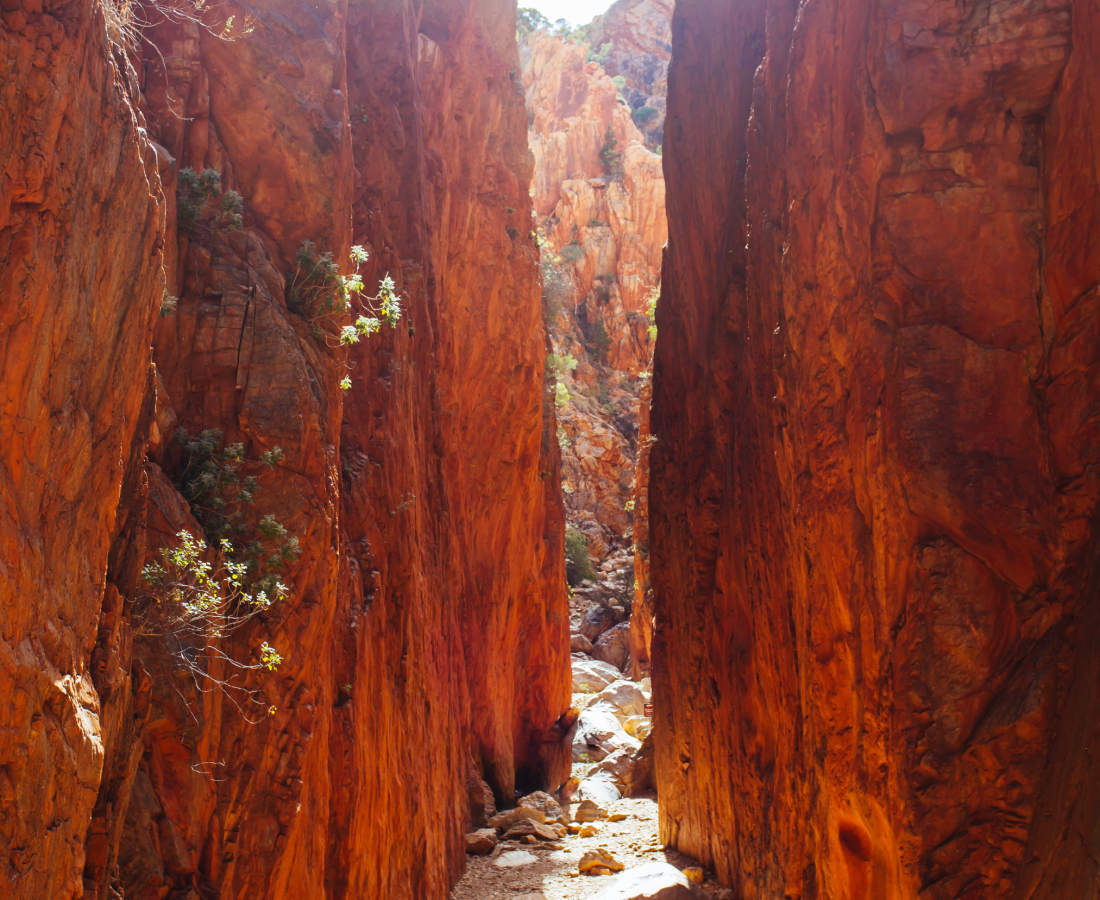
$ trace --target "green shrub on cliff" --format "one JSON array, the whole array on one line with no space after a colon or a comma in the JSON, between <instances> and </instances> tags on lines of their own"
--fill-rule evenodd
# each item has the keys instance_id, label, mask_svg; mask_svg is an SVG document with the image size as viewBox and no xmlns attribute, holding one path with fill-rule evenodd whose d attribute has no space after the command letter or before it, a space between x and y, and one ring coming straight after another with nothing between
<instances>
[{"instance_id":1,"label":"green shrub on cliff","mask_svg":"<svg viewBox=\"0 0 1100 900\"><path fill-rule=\"evenodd\" d=\"M569 525L566 529L564 537L567 580L572 584L576 584L583 580L595 581L596 575L590 561L587 546L587 540L584 534L576 527Z\"/></svg>"}]
</instances>

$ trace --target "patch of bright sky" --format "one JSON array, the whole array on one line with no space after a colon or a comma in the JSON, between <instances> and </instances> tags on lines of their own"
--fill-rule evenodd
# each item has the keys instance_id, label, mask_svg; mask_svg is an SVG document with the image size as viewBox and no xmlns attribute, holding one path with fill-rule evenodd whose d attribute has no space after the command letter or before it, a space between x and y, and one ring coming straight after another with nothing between
<instances>
[{"instance_id":1,"label":"patch of bright sky","mask_svg":"<svg viewBox=\"0 0 1100 900\"><path fill-rule=\"evenodd\" d=\"M565 18L574 26L580 26L588 23L596 16L606 11L612 4L613 0L534 0L519 0L519 7L534 8L552 22L560 18Z\"/></svg>"}]
</instances>

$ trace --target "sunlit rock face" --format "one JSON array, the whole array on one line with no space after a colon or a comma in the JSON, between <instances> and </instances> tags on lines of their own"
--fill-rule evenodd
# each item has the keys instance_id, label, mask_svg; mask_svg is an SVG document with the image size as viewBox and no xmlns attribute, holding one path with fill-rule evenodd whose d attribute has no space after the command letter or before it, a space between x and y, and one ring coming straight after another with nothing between
<instances>
[{"instance_id":1,"label":"sunlit rock face","mask_svg":"<svg viewBox=\"0 0 1100 900\"><path fill-rule=\"evenodd\" d=\"M531 146L535 164L532 195L542 239L545 278L559 278L568 285L549 310L555 352L578 360L576 369L562 371L559 379L568 392L559 411L564 445L562 450L565 503L570 521L586 533L591 554L601 560L614 544L629 544L634 518L631 508L637 447L638 395L652 348L647 310L659 282L661 253L667 237L661 157L648 149L616 84L597 62L587 62L587 46L536 32L522 47Z\"/></svg>"},{"instance_id":2,"label":"sunlit rock face","mask_svg":"<svg viewBox=\"0 0 1100 900\"><path fill-rule=\"evenodd\" d=\"M0 129L0 335L4 446L0 580L0 792L0 868L11 897L163 898L167 896L445 898L463 864L470 772L484 777L500 800L566 779L570 745L554 723L569 707L568 618L561 549L564 526L553 400L545 391L546 340L528 193L530 171L513 10L506 4L271 3L258 5L222 39L220 27L161 20L127 51L90 1L3 11L0 106L16 130ZM234 676L250 699L185 675L161 642L134 633L142 567L199 523L179 490L185 460L175 428L242 445L245 472L258 480L246 525L272 515L299 541L300 554L280 573L289 595L233 636L191 649L216 679L232 674L224 658L253 666ZM367 294L390 274L402 306L401 320L345 349L336 324L305 314L295 302L298 251L307 239L349 271L348 248L363 245ZM216 169L221 190L241 195L243 229L188 221L182 170ZM264 640L284 657L273 672L258 664ZM274 469L257 461L278 447Z\"/></svg>"},{"instance_id":3,"label":"sunlit rock face","mask_svg":"<svg viewBox=\"0 0 1100 900\"><path fill-rule=\"evenodd\" d=\"M667 75L672 46L671 23L674 4L668 0L617 0L606 12L593 20L588 36L589 45L602 54L603 46L610 44L602 65L608 75L622 77L625 83L622 92L627 103L633 110L652 109L654 113L632 114L645 136L648 146L653 147L662 144L668 90Z\"/></svg>"},{"instance_id":4,"label":"sunlit rock face","mask_svg":"<svg viewBox=\"0 0 1100 900\"><path fill-rule=\"evenodd\" d=\"M1090 748L1098 737L1095 573L1098 257L1089 244L1100 215L1096 178L1097 8L1090 1L972 5L896 2L729 4L683 0L677 4L664 146L670 230L657 323L650 492L657 760L663 838L710 864L745 897L932 898L1079 897L1095 883L1097 780Z\"/></svg>"}]
</instances>

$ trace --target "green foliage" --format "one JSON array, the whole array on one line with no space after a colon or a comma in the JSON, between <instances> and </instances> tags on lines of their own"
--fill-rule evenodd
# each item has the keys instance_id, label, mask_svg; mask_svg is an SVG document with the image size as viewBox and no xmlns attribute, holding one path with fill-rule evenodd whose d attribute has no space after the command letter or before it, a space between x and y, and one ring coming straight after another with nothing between
<instances>
[{"instance_id":1,"label":"green foliage","mask_svg":"<svg viewBox=\"0 0 1100 900\"><path fill-rule=\"evenodd\" d=\"M657 109L646 105L644 105L633 110L631 115L634 122L639 128L643 128L647 124L658 118L660 114Z\"/></svg>"},{"instance_id":2,"label":"green foliage","mask_svg":"<svg viewBox=\"0 0 1100 900\"><path fill-rule=\"evenodd\" d=\"M555 405L559 408L566 406L571 398L568 390L563 383L558 382L555 387Z\"/></svg>"},{"instance_id":3,"label":"green foliage","mask_svg":"<svg viewBox=\"0 0 1100 900\"><path fill-rule=\"evenodd\" d=\"M586 55L586 62L590 63L595 62L601 66L605 65L607 59L612 46L612 42L607 42L602 44L598 52L589 48Z\"/></svg>"},{"instance_id":4,"label":"green foliage","mask_svg":"<svg viewBox=\"0 0 1100 900\"><path fill-rule=\"evenodd\" d=\"M517 38L522 39L536 31L543 30L549 32L551 27L549 20L537 10L532 8L519 8L517 12Z\"/></svg>"},{"instance_id":5,"label":"green foliage","mask_svg":"<svg viewBox=\"0 0 1100 900\"><path fill-rule=\"evenodd\" d=\"M604 363L611 345L611 340L601 319L597 319L594 326L592 344L597 360Z\"/></svg>"},{"instance_id":6,"label":"green foliage","mask_svg":"<svg viewBox=\"0 0 1100 900\"><path fill-rule=\"evenodd\" d=\"M663 145L657 145L653 151L655 155L659 156L663 156L663 148L662 150Z\"/></svg>"},{"instance_id":7,"label":"green foliage","mask_svg":"<svg viewBox=\"0 0 1100 900\"><path fill-rule=\"evenodd\" d=\"M177 176L177 226L186 231L195 231L202 227L213 229L240 230L243 226L243 198L235 191L221 191L221 177L218 169L207 168L198 173L189 168L183 168Z\"/></svg>"},{"instance_id":8,"label":"green foliage","mask_svg":"<svg viewBox=\"0 0 1100 900\"><path fill-rule=\"evenodd\" d=\"M576 584L583 580L595 581L596 575L592 567L587 548L587 540L583 532L570 524L566 528L564 542L567 574L567 578L570 584Z\"/></svg>"},{"instance_id":9,"label":"green foliage","mask_svg":"<svg viewBox=\"0 0 1100 900\"><path fill-rule=\"evenodd\" d=\"M343 276L331 252L319 253L313 242L308 240L302 243L295 257L295 271L287 291L288 308L307 319L317 334L326 335L320 326L331 322L338 326L335 345L351 346L362 337L379 331L383 321L391 328L396 328L402 314L401 303L394 280L387 274L379 284L379 292L373 296L363 296L363 280L358 268L369 259L366 250L358 245L351 247L350 256L355 271ZM367 315L359 315L353 323L339 321L351 312L353 295L359 297ZM350 379L346 376L338 385L345 390L351 387Z\"/></svg>"},{"instance_id":10,"label":"green foliage","mask_svg":"<svg viewBox=\"0 0 1100 900\"><path fill-rule=\"evenodd\" d=\"M161 548L160 559L145 566L133 617L135 637L156 640L167 649L176 665L191 676L200 690L221 689L243 713L242 702L263 706L262 694L241 685L236 673L241 671L276 670L283 661L282 655L265 640L256 649L260 661L252 663L229 654L229 645L220 644L288 594L288 588L277 580L266 586L249 581L250 563L234 559L234 548L229 540L221 540L218 554L210 554L207 542L183 529L176 536L178 545ZM207 659L219 659L227 673L216 675L207 666ZM197 652L200 647L212 648L210 653Z\"/></svg>"},{"instance_id":11,"label":"green foliage","mask_svg":"<svg viewBox=\"0 0 1100 900\"><path fill-rule=\"evenodd\" d=\"M178 301L177 297L169 295L165 289L162 296L159 312L160 318L170 317L174 317L176 313Z\"/></svg>"},{"instance_id":12,"label":"green foliage","mask_svg":"<svg viewBox=\"0 0 1100 900\"><path fill-rule=\"evenodd\" d=\"M605 132L599 155L600 162L607 174L615 177L622 175L622 153L616 150L618 142L610 123Z\"/></svg>"},{"instance_id":13,"label":"green foliage","mask_svg":"<svg viewBox=\"0 0 1100 900\"><path fill-rule=\"evenodd\" d=\"M574 239L564 246L560 253L560 258L562 262L570 264L575 263L584 256L584 248L578 239L575 236Z\"/></svg>"},{"instance_id":14,"label":"green foliage","mask_svg":"<svg viewBox=\"0 0 1100 900\"><path fill-rule=\"evenodd\" d=\"M565 431L563 426L559 422L557 429L557 437L559 449L563 451L572 444L572 442ZM572 492L567 490L567 493Z\"/></svg>"},{"instance_id":15,"label":"green foliage","mask_svg":"<svg viewBox=\"0 0 1100 900\"><path fill-rule=\"evenodd\" d=\"M512 225L508 225L506 228L506 232L511 240L514 241L520 236L520 231L516 226Z\"/></svg>"},{"instance_id":16,"label":"green foliage","mask_svg":"<svg viewBox=\"0 0 1100 900\"><path fill-rule=\"evenodd\" d=\"M588 227L592 228L601 227L607 224L603 222L596 217L591 217L588 223Z\"/></svg>"},{"instance_id":17,"label":"green foliage","mask_svg":"<svg viewBox=\"0 0 1100 900\"><path fill-rule=\"evenodd\" d=\"M577 359L567 352L560 354L551 353L547 355L546 365L548 373L553 377L557 377L565 373L575 371L578 365Z\"/></svg>"},{"instance_id":18,"label":"green foliage","mask_svg":"<svg viewBox=\"0 0 1100 900\"><path fill-rule=\"evenodd\" d=\"M646 298L646 316L649 323L647 330L650 340L655 341L657 336L656 317L656 308L660 295L660 285L657 285Z\"/></svg>"}]
</instances>

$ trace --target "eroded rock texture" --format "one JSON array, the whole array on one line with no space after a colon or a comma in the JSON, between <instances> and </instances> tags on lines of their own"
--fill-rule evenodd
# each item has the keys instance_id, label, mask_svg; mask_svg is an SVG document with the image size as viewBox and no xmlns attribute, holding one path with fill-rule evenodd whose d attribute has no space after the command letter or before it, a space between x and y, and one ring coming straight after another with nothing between
<instances>
[{"instance_id":1,"label":"eroded rock texture","mask_svg":"<svg viewBox=\"0 0 1100 900\"><path fill-rule=\"evenodd\" d=\"M109 44L102 16L90 2L5 7L0 62L4 118L19 127L0 130L0 339L4 434L0 690L9 711L0 718L0 871L11 897L301 897L444 898L462 865L469 774L483 775L502 802L516 789L560 784L568 773L568 743L554 723L569 705L568 630L562 555L563 518L553 403L544 390L546 345L527 190L530 174L513 10L506 3L296 4L275 0L196 23L156 19L137 52ZM244 445L243 472L259 481L247 525L273 514L301 544L301 555L281 574L291 594L235 635L195 650L216 678L232 674L218 654L256 664L263 640L283 653L281 666L238 674L236 693L187 676L158 639L131 636L141 568L182 529L201 530L177 487L185 457L171 436L177 427ZM354 242L371 254L362 271L368 294L390 273L404 308L400 322L344 350L336 323L307 316L292 298L298 248L308 239L343 265ZM243 200L243 231L193 220L177 190L181 169L213 169ZM225 15L237 14L236 40L218 38ZM165 290L178 301L174 314L157 318ZM257 460L278 446L282 457L272 470Z\"/></svg>"},{"instance_id":2,"label":"eroded rock texture","mask_svg":"<svg viewBox=\"0 0 1100 900\"><path fill-rule=\"evenodd\" d=\"M1095 446L1098 285L1096 164L1097 8L1095 2L911 3L682 2L676 9L664 156L671 235L658 314L650 497L657 628L654 642L657 758L663 838L709 863L745 897L856 898L1079 898L1096 892L1097 810L1091 746L1097 736Z\"/></svg>"},{"instance_id":3,"label":"eroded rock texture","mask_svg":"<svg viewBox=\"0 0 1100 900\"><path fill-rule=\"evenodd\" d=\"M633 491L639 381L648 364L652 347L646 314L649 298L659 284L661 251L667 235L660 157L649 151L608 74L596 62L586 62L587 47L538 32L528 37L521 54L530 125L529 140L535 163L533 199L542 240L544 287L554 351L562 359L572 359L575 369L563 366L553 373L563 390L558 392L565 502L570 522L585 532L590 553L601 561L612 546L628 543L633 517L628 505ZM643 53L649 20L636 18L619 26L624 61ZM609 155L600 158L609 131L616 142Z\"/></svg>"},{"instance_id":4,"label":"eroded rock texture","mask_svg":"<svg viewBox=\"0 0 1100 900\"><path fill-rule=\"evenodd\" d=\"M91 3L5 4L0 32L0 430L0 861L0 894L23 899L82 895L85 845L101 780L130 765L130 747L118 745L119 730L134 717L137 685L130 680L129 630L118 595L122 585L114 542L127 524L125 505L136 492L144 441L138 429L150 375L148 337L157 308L163 223L156 156L133 109L133 73L110 52L102 16ZM105 828L98 809L94 827Z\"/></svg>"},{"instance_id":5,"label":"eroded rock texture","mask_svg":"<svg viewBox=\"0 0 1100 900\"><path fill-rule=\"evenodd\" d=\"M649 146L661 145L663 138L663 128L666 112L668 66L671 55L671 21L674 4L668 0L617 0L607 11L593 19L586 38L594 50L601 53L605 44L610 44L602 63L604 70L612 77L621 76L625 82L621 93L631 108L637 110L647 107L655 112L637 115L636 123L644 133Z\"/></svg>"}]
</instances>

